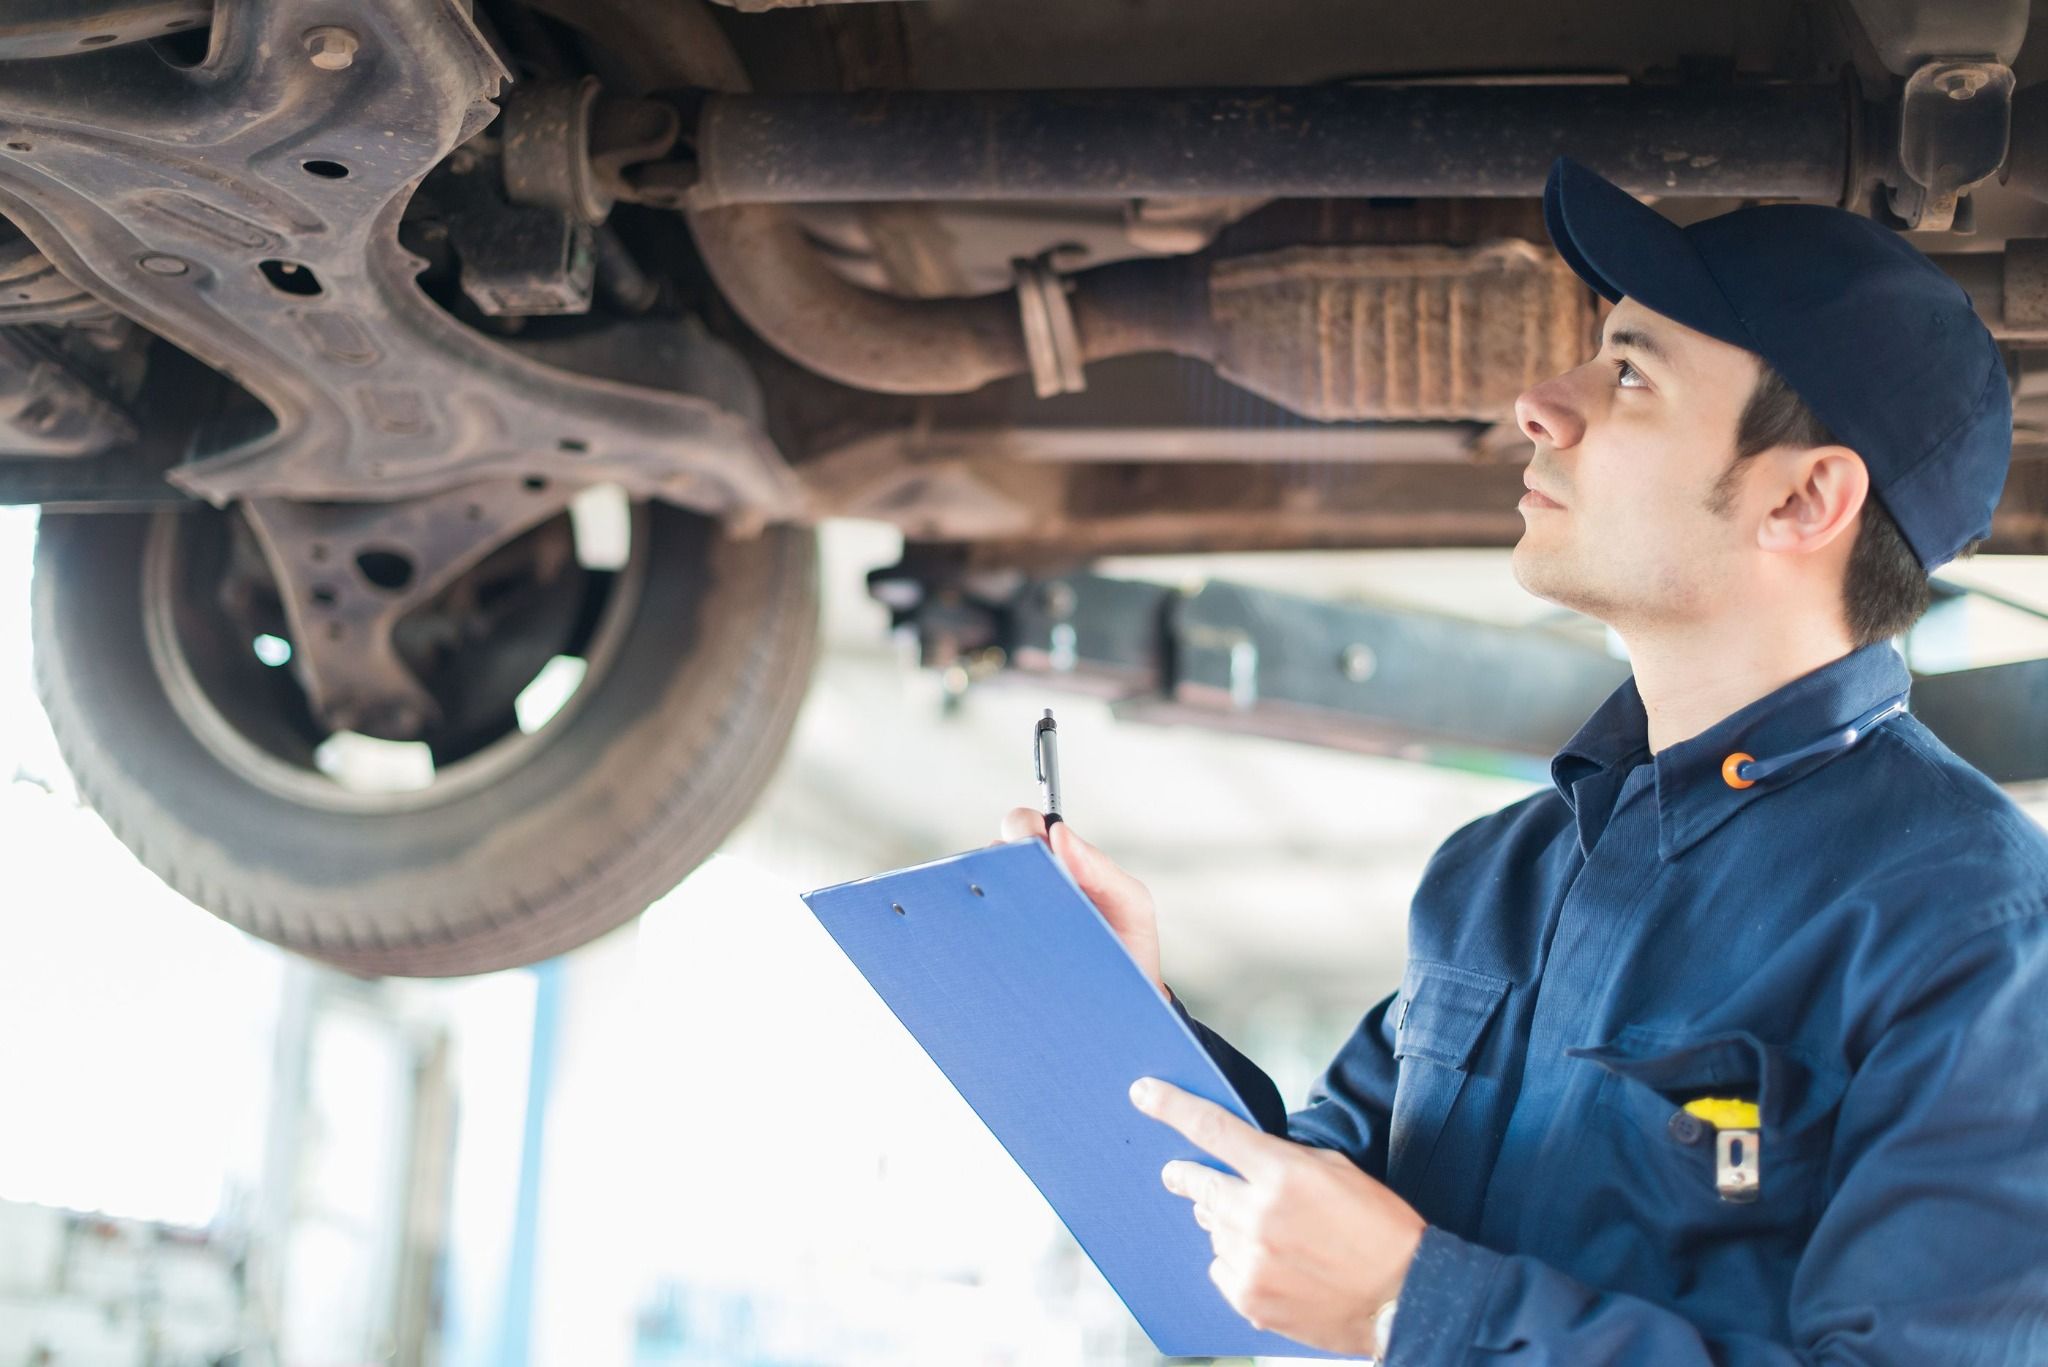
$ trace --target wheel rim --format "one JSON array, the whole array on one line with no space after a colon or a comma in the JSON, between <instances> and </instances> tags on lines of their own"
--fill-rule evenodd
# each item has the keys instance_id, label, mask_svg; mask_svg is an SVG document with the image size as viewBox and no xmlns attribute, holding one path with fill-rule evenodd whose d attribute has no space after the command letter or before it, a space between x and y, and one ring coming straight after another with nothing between
<instances>
[{"instance_id":1,"label":"wheel rim","mask_svg":"<svg viewBox=\"0 0 2048 1367\"><path fill-rule=\"evenodd\" d=\"M240 778L286 801L322 811L360 815L389 815L420 811L471 796L529 762L567 728L603 683L634 618L647 571L649 522L644 504L632 508L627 558L619 570L603 573L595 622L582 645L583 675L564 701L532 732L513 727L445 765L435 763L427 786L371 791L351 787L310 761L318 754L317 730L291 670L258 660L247 621L237 621L214 597L200 601L192 588L206 578L206 565L193 562L194 553L226 556L225 541L205 547L203 519L218 518L226 539L235 533L226 520L240 515L196 509L160 511L149 526L143 560L142 604L147 651L168 700L193 735L214 759ZM546 523L511 543L551 532ZM579 567L579 574L592 581L601 573ZM468 574L447 592L454 593L468 584ZM280 675L298 706L277 685Z\"/></svg>"}]
</instances>

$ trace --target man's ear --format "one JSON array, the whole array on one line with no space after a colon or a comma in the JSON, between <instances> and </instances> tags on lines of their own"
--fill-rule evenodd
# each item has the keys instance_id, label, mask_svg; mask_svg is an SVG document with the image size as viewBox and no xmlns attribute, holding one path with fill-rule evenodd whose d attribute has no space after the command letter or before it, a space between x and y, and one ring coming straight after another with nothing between
<instances>
[{"instance_id":1,"label":"man's ear","mask_svg":"<svg viewBox=\"0 0 2048 1367\"><path fill-rule=\"evenodd\" d=\"M1780 470L1780 501L1768 512L1758 530L1759 548L1775 552L1812 553L1831 544L1853 526L1869 495L1869 474L1858 453L1845 446L1827 445L1800 450L1787 449L1776 454Z\"/></svg>"}]
</instances>

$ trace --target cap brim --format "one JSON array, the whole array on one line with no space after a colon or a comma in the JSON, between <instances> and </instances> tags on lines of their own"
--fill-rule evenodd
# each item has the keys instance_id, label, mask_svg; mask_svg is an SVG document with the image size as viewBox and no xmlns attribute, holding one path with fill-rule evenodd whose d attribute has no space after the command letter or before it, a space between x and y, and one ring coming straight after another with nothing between
<instances>
[{"instance_id":1,"label":"cap brim","mask_svg":"<svg viewBox=\"0 0 2048 1367\"><path fill-rule=\"evenodd\" d=\"M1756 344L1681 228L1615 185L1568 157L1558 156L1544 185L1543 206L1546 227L1555 249L1579 277L1613 304L1626 296L1663 315L1707 335L1755 351Z\"/></svg>"}]
</instances>

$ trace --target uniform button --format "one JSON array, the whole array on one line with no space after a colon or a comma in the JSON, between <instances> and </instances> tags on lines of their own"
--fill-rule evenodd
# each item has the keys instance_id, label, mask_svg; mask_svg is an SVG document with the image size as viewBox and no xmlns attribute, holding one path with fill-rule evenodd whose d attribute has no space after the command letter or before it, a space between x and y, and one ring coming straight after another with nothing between
<instances>
[{"instance_id":1,"label":"uniform button","mask_svg":"<svg viewBox=\"0 0 2048 1367\"><path fill-rule=\"evenodd\" d=\"M1666 1125L1672 1138L1680 1143L1689 1145L1697 1143L1703 1135L1705 1128L1704 1123L1697 1117L1683 1110L1673 1112Z\"/></svg>"}]
</instances>

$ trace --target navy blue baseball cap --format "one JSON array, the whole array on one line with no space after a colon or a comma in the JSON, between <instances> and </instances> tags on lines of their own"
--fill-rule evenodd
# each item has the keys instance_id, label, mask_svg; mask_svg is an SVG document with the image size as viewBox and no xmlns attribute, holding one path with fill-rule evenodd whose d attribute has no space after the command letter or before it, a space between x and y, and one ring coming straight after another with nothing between
<instances>
[{"instance_id":1,"label":"navy blue baseball cap","mask_svg":"<svg viewBox=\"0 0 2048 1367\"><path fill-rule=\"evenodd\" d=\"M1757 354L1770 364L1840 442L1863 458L1874 490L1923 567L1933 569L1988 532L2009 465L2012 441L2011 396L2002 354L1962 288L1900 235L1868 218L1830 205L1796 204L1751 205L1681 227L1581 164L1560 155L1552 166L1544 191L1544 218L1552 244L1579 277L1612 303L1626 296L1690 328Z\"/></svg>"}]
</instances>

